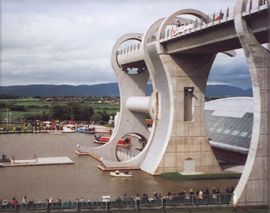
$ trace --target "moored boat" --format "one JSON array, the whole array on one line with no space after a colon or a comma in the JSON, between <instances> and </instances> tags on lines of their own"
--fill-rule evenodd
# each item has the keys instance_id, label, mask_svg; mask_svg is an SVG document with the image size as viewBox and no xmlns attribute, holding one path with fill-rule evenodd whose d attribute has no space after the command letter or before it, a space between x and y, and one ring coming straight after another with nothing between
<instances>
[{"instance_id":1,"label":"moored boat","mask_svg":"<svg viewBox=\"0 0 270 213\"><path fill-rule=\"evenodd\" d=\"M93 142L100 144L106 144L110 139L110 137L104 136L96 136L95 134L95 141ZM129 138L123 138L119 140L117 144L118 146L122 146L127 147L131 146L131 139Z\"/></svg>"},{"instance_id":2,"label":"moored boat","mask_svg":"<svg viewBox=\"0 0 270 213\"><path fill-rule=\"evenodd\" d=\"M84 125L86 126L79 127L77 128L77 132L89 134L94 134L95 132L95 128L96 127L92 126Z\"/></svg>"},{"instance_id":3,"label":"moored boat","mask_svg":"<svg viewBox=\"0 0 270 213\"><path fill-rule=\"evenodd\" d=\"M110 175L113 177L132 177L133 176L132 173L127 171L128 172L121 172L117 170L115 171L110 172Z\"/></svg>"},{"instance_id":4,"label":"moored boat","mask_svg":"<svg viewBox=\"0 0 270 213\"><path fill-rule=\"evenodd\" d=\"M63 130L62 133L72 133L76 132L76 126L72 124L68 124L63 126Z\"/></svg>"}]
</instances>

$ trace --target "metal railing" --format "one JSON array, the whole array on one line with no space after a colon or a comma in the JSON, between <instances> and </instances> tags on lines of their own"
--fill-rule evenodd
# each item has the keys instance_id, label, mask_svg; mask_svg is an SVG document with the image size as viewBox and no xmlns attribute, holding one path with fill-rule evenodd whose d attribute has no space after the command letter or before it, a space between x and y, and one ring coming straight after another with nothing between
<instances>
[{"instance_id":1,"label":"metal railing","mask_svg":"<svg viewBox=\"0 0 270 213\"><path fill-rule=\"evenodd\" d=\"M196 19L193 24L189 24L190 26L189 28L188 25L184 26L184 30L178 30L181 28L177 27L173 27L167 28L163 34L162 34L161 38L165 41L187 35L188 34L199 31L203 29L217 25L221 23L227 22L233 20L234 18L234 7L223 9L219 11L212 14L208 15L211 19L211 22L207 23L205 23L200 19ZM269 2L266 0L249 0L246 6L242 12L242 16L244 16L259 12L260 11L269 8Z\"/></svg>"},{"instance_id":2,"label":"metal railing","mask_svg":"<svg viewBox=\"0 0 270 213\"><path fill-rule=\"evenodd\" d=\"M227 193L225 194L209 194L202 197L195 195L174 195L163 197L158 197L148 198L147 196L139 197L130 197L123 199L119 199L112 201L105 202L97 201L86 201L82 202L76 201L69 201L53 203L38 203L18 204L14 205L10 204L5 205L1 205L0 212L15 212L19 213L30 212L47 212L45 213L54 212L88 212L95 211L112 212L115 210L135 210L139 211L143 209L162 209L165 213L167 208L202 208L208 206L218 207L221 206L230 206L230 202L232 194Z\"/></svg>"},{"instance_id":3,"label":"metal railing","mask_svg":"<svg viewBox=\"0 0 270 213\"><path fill-rule=\"evenodd\" d=\"M188 35L194 32L200 31L206 28L221 24L222 23L226 22L231 21L234 19L234 7L228 7L212 14L208 15L212 21L208 23L204 23L201 19L196 19L191 23L187 23L183 25L180 27L172 26L165 29L161 36L162 41L167 41L173 39ZM269 2L266 0L249 0L246 5L246 8L242 11L242 15L244 16L249 15L253 13L256 13L267 8L269 8ZM128 45L117 51L117 55L133 55L139 52L141 47L140 43L136 44L130 45ZM157 40L155 36L150 38L149 38L147 42L149 43Z\"/></svg>"}]
</instances>

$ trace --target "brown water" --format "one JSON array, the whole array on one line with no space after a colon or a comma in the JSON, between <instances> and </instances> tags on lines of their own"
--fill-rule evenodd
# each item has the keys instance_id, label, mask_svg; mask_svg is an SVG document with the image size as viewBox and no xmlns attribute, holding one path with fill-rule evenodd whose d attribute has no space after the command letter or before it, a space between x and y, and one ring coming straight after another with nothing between
<instances>
[{"instance_id":1,"label":"brown water","mask_svg":"<svg viewBox=\"0 0 270 213\"><path fill-rule=\"evenodd\" d=\"M29 159L33 158L34 154L40 157L54 157L67 156L75 162L74 165L27 166L23 167L16 167L0 168L0 198L5 199L11 199L14 195L19 201L24 194L29 199L33 198L36 201L42 201L49 197L60 197L64 200L73 200L82 196L86 199L97 200L103 195L110 195L115 199L118 195L122 196L125 192L129 195L134 195L137 193L147 193L151 196L155 192L164 194L170 191L178 193L181 189L189 190L189 188L197 189L216 186L223 190L228 186L236 186L237 180L207 180L185 181L172 181L156 176L152 176L142 171L133 171L133 178L122 179L110 177L109 172L103 172L96 168L99 162L88 156L79 157L74 152L77 144L95 146L92 135L78 133L55 135L39 133L41 134L26 134L0 135L0 154L4 153L10 158L13 154L16 159Z\"/></svg>"}]
</instances>

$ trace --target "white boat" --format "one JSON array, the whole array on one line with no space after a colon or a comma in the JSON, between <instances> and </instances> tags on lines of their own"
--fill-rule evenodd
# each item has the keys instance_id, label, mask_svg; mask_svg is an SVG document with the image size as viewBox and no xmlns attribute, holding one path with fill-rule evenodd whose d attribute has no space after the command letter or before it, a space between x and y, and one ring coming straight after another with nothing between
<instances>
[{"instance_id":1,"label":"white boat","mask_svg":"<svg viewBox=\"0 0 270 213\"><path fill-rule=\"evenodd\" d=\"M72 124L68 124L63 126L63 130L62 133L72 133L76 132L76 126Z\"/></svg>"},{"instance_id":2,"label":"white boat","mask_svg":"<svg viewBox=\"0 0 270 213\"><path fill-rule=\"evenodd\" d=\"M117 170L113 172L110 172L110 175L114 177L132 177L133 176L131 172L121 172Z\"/></svg>"},{"instance_id":3,"label":"white boat","mask_svg":"<svg viewBox=\"0 0 270 213\"><path fill-rule=\"evenodd\" d=\"M84 125L86 126L79 127L77 128L77 132L89 134L94 134L95 132L95 128L96 127L92 126Z\"/></svg>"}]
</instances>

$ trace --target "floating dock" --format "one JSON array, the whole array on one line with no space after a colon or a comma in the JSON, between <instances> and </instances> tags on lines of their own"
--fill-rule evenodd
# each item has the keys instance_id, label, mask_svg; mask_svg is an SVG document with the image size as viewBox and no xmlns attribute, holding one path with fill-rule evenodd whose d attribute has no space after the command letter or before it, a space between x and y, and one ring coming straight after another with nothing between
<instances>
[{"instance_id":1,"label":"floating dock","mask_svg":"<svg viewBox=\"0 0 270 213\"><path fill-rule=\"evenodd\" d=\"M113 171L117 170L121 171L125 170L123 171L130 170L138 170L141 168L137 167L105 167L104 165L100 164L96 166L98 167L97 168L103 171Z\"/></svg>"},{"instance_id":2,"label":"floating dock","mask_svg":"<svg viewBox=\"0 0 270 213\"><path fill-rule=\"evenodd\" d=\"M69 157L44 157L40 158L24 160L14 160L14 162L6 162L0 163L0 167L10 167L27 166L34 166L51 165L59 165L70 164L74 164L74 160L73 162Z\"/></svg>"},{"instance_id":3,"label":"floating dock","mask_svg":"<svg viewBox=\"0 0 270 213\"><path fill-rule=\"evenodd\" d=\"M75 153L76 154L80 156L85 156L89 155L89 152L79 151L81 150L76 150Z\"/></svg>"}]
</instances>

